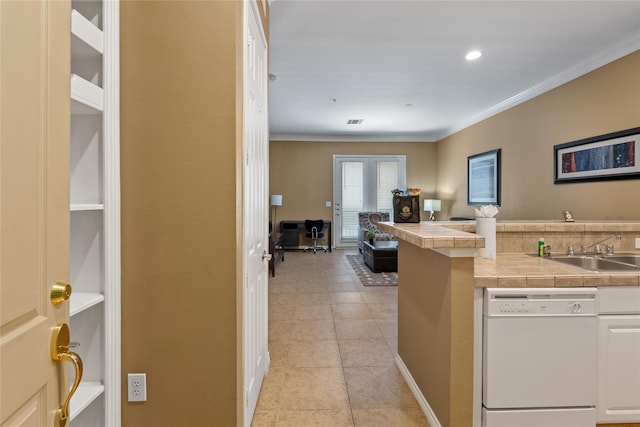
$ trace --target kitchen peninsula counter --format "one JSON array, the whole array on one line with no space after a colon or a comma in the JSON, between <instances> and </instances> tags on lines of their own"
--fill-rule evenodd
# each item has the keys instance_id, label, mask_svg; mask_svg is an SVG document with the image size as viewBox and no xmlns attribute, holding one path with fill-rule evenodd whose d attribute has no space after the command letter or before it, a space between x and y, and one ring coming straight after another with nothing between
<instances>
[{"instance_id":1,"label":"kitchen peninsula counter","mask_svg":"<svg viewBox=\"0 0 640 427\"><path fill-rule=\"evenodd\" d=\"M453 222L425 222L416 223L404 223L382 222L378 222L378 228L394 235L400 240L405 241L423 249L475 249L484 247L484 238L468 231L475 231L475 222L462 224Z\"/></svg>"},{"instance_id":2,"label":"kitchen peninsula counter","mask_svg":"<svg viewBox=\"0 0 640 427\"><path fill-rule=\"evenodd\" d=\"M476 303L483 287L571 287L594 286L640 286L640 273L595 272L527 254L525 249L533 248L540 236L551 242L554 248L562 248L568 241L578 246L582 241L592 243L609 234L623 233L623 239L615 249L628 252L633 238L640 230L639 222L615 222L566 224L550 221L497 223L497 231L504 234L498 237L497 259L487 259L476 256L476 249L484 247L484 238L475 234L475 220L462 222L378 223L380 229L396 236L398 240L398 349L397 364L428 418L444 427L471 427L478 418L479 378L474 372L480 370L474 357L479 343L473 344L479 325L474 316L478 309Z\"/></svg>"},{"instance_id":3,"label":"kitchen peninsula counter","mask_svg":"<svg viewBox=\"0 0 640 427\"><path fill-rule=\"evenodd\" d=\"M479 287L548 287L619 286L640 286L640 272L594 272L578 267L553 261L548 258L520 252L498 253L496 259L486 259L476 255L474 266L474 286ZM475 221L438 221L432 222L397 224L390 222L379 223L381 229L394 235L399 239L423 249L439 249L446 250L484 247L484 238L475 234ZM636 221L593 221L568 223L552 221L502 221L497 223L497 231L538 233L551 232L586 232L601 233L640 232L640 224ZM626 253L631 252L627 244L622 250Z\"/></svg>"},{"instance_id":4,"label":"kitchen peninsula counter","mask_svg":"<svg viewBox=\"0 0 640 427\"><path fill-rule=\"evenodd\" d=\"M398 240L398 350L397 363L399 368L431 423L436 419L444 427L469 427L473 426L474 392L474 296L475 292L474 269L474 256L477 248L484 248L484 238L465 231L445 227L428 222L401 224L380 221L378 228L396 236Z\"/></svg>"}]
</instances>

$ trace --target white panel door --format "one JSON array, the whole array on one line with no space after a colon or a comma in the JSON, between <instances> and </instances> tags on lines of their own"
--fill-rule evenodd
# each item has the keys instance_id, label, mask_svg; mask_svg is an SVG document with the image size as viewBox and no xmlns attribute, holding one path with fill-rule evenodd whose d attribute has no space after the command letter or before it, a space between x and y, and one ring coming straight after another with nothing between
<instances>
[{"instance_id":1,"label":"white panel door","mask_svg":"<svg viewBox=\"0 0 640 427\"><path fill-rule=\"evenodd\" d=\"M244 426L250 427L263 379L268 369L267 330L267 308L268 204L267 196L268 180L267 64L267 45L255 1L244 2L245 30L244 79L243 174L243 236L244 266L243 306L244 412Z\"/></svg>"},{"instance_id":2,"label":"white panel door","mask_svg":"<svg viewBox=\"0 0 640 427\"><path fill-rule=\"evenodd\" d=\"M0 5L1 53L0 88L0 377L0 422L2 426L48 427L54 425L54 413L67 396L66 367L50 358L50 343L52 330L56 323L69 322L69 301L54 306L49 299L52 286L58 281L68 281L69 227L69 42L70 10L68 2L22 1L1 1Z\"/></svg>"}]
</instances>

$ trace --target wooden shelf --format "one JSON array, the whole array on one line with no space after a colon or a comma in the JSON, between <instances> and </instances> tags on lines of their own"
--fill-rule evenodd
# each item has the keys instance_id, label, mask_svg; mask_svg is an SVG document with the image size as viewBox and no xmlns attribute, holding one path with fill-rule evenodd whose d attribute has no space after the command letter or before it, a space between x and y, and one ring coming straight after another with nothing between
<instances>
[{"instance_id":1,"label":"wooden shelf","mask_svg":"<svg viewBox=\"0 0 640 427\"><path fill-rule=\"evenodd\" d=\"M69 419L71 421L78 415L97 398L104 393L105 389L104 385L102 383L94 382L81 382L75 393L72 397L70 403L70 412Z\"/></svg>"},{"instance_id":2,"label":"wooden shelf","mask_svg":"<svg viewBox=\"0 0 640 427\"><path fill-rule=\"evenodd\" d=\"M99 293L81 292L73 292L70 298L70 316L73 316L95 305L102 303L105 299L103 294Z\"/></svg>"},{"instance_id":3,"label":"wooden shelf","mask_svg":"<svg viewBox=\"0 0 640 427\"><path fill-rule=\"evenodd\" d=\"M103 89L75 74L71 74L71 114L100 114L103 110Z\"/></svg>"},{"instance_id":4,"label":"wooden shelf","mask_svg":"<svg viewBox=\"0 0 640 427\"><path fill-rule=\"evenodd\" d=\"M97 57L101 56L103 52L103 32L76 10L72 10L71 15L71 24L72 44L71 48L72 58Z\"/></svg>"}]
</instances>

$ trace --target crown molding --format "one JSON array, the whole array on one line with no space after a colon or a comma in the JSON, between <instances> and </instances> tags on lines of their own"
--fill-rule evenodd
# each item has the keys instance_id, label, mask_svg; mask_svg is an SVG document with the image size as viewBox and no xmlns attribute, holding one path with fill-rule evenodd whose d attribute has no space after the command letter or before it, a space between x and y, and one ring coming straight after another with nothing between
<instances>
[{"instance_id":1,"label":"crown molding","mask_svg":"<svg viewBox=\"0 0 640 427\"><path fill-rule=\"evenodd\" d=\"M409 135L357 135L347 134L335 135L319 134L315 135L305 134L270 134L269 141L284 141L307 142L419 142L432 143L438 140L434 138L428 138L423 136Z\"/></svg>"}]
</instances>

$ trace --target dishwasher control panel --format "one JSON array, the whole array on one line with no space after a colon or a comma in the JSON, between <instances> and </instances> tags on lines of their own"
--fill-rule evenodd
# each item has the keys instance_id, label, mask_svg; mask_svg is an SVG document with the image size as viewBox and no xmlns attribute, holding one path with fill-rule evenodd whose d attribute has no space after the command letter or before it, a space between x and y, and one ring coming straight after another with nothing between
<instances>
[{"instance_id":1,"label":"dishwasher control panel","mask_svg":"<svg viewBox=\"0 0 640 427\"><path fill-rule=\"evenodd\" d=\"M596 288L566 289L548 289L544 288L534 289L511 288L507 289L501 288L487 288L485 295L485 303L484 312L486 316L592 316L596 316L596 300L597 292Z\"/></svg>"}]
</instances>

